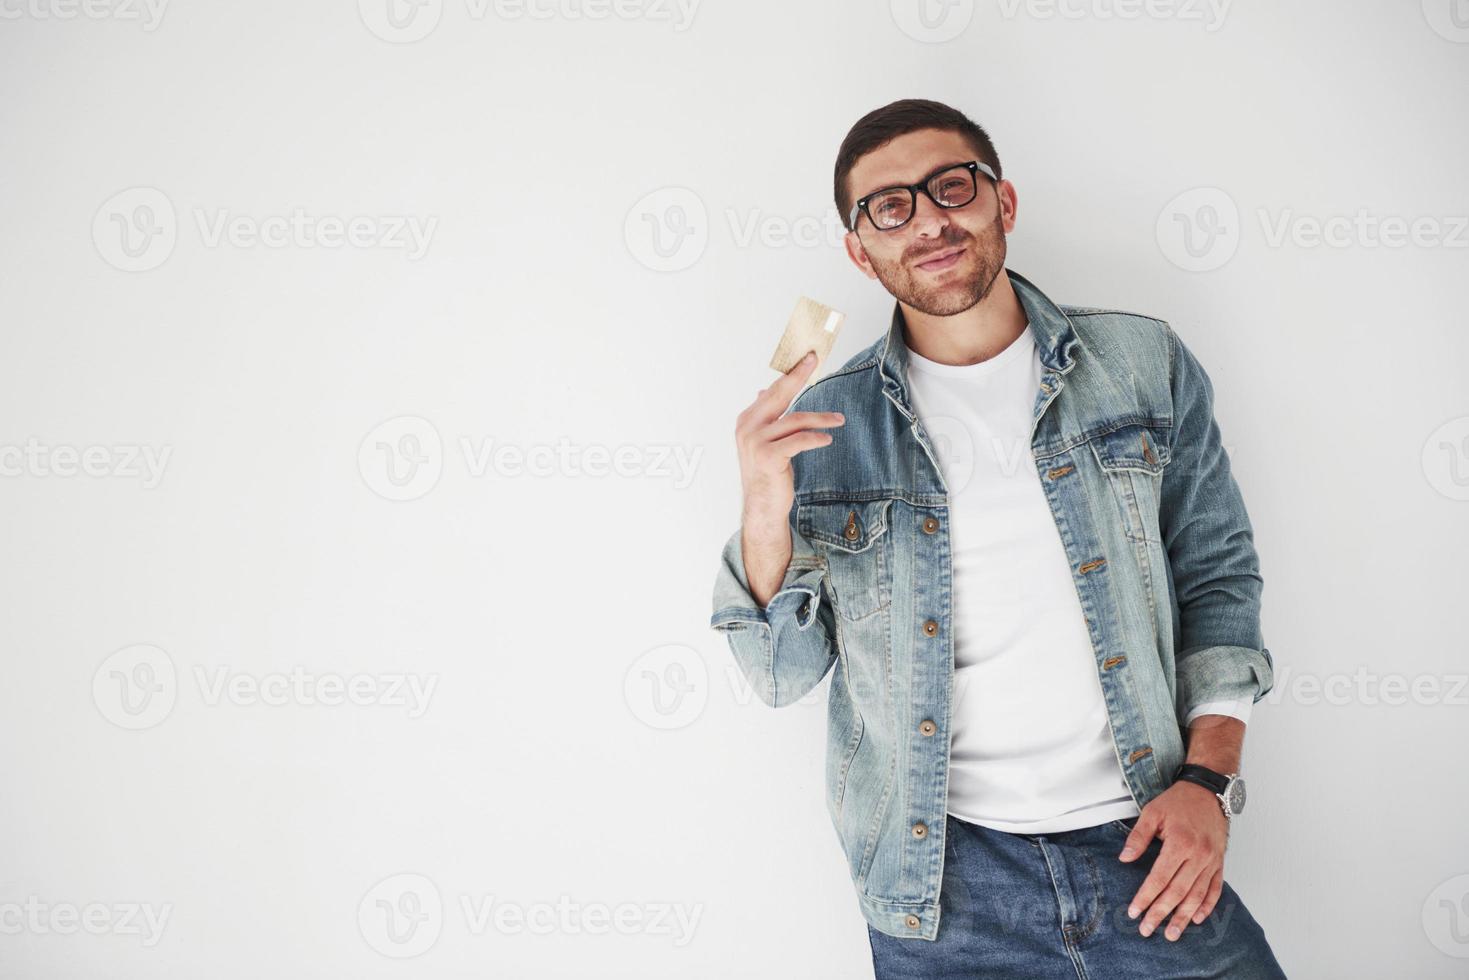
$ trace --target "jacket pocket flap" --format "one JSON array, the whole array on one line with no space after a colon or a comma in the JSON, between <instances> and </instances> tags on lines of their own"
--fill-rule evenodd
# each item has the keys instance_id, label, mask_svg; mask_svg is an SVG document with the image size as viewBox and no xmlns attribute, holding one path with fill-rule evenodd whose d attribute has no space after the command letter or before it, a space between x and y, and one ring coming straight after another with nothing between
<instances>
[{"instance_id":1,"label":"jacket pocket flap","mask_svg":"<svg viewBox=\"0 0 1469 980\"><path fill-rule=\"evenodd\" d=\"M1169 450L1164 437L1165 433L1157 427L1135 423L1124 425L1104 434L1092 438L1089 443L1100 465L1105 469L1120 469L1137 470L1156 475L1162 472L1169 459Z\"/></svg>"},{"instance_id":2,"label":"jacket pocket flap","mask_svg":"<svg viewBox=\"0 0 1469 980\"><path fill-rule=\"evenodd\" d=\"M887 530L888 513L892 501L890 497L874 500L837 500L799 503L797 513L797 527L801 534L851 552L862 551Z\"/></svg>"}]
</instances>

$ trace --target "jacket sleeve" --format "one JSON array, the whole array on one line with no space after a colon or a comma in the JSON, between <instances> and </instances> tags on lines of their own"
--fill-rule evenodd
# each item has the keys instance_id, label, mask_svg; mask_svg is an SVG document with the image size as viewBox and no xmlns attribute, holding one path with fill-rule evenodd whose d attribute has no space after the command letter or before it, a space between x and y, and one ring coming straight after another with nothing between
<instances>
[{"instance_id":1,"label":"jacket sleeve","mask_svg":"<svg viewBox=\"0 0 1469 980\"><path fill-rule=\"evenodd\" d=\"M736 663L758 697L768 706L783 707L792 704L816 687L835 662L835 629L830 602L824 600L822 581L825 574L825 561L808 540L792 527L792 557L779 590L762 609L750 593L743 562L741 530L737 528L723 549L713 591L711 627L724 633Z\"/></svg>"},{"instance_id":2,"label":"jacket sleeve","mask_svg":"<svg viewBox=\"0 0 1469 980\"><path fill-rule=\"evenodd\" d=\"M1199 706L1208 702L1261 699L1273 686L1273 657L1263 645L1260 623L1262 581L1249 518L1213 414L1213 386L1203 367L1170 326L1167 331L1170 348L1169 369L1175 426L1169 459L1162 476L1159 520L1176 598L1176 708L1181 724Z\"/></svg>"}]
</instances>

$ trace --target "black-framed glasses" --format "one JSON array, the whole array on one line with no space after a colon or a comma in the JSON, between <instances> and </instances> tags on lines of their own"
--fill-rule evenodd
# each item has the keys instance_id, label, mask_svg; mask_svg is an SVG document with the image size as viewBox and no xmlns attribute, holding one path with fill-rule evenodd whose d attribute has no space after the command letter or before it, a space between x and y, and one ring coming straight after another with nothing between
<instances>
[{"instance_id":1,"label":"black-framed glasses","mask_svg":"<svg viewBox=\"0 0 1469 980\"><path fill-rule=\"evenodd\" d=\"M855 231L859 213L865 213L874 227L881 231L890 231L902 227L911 219L917 208L917 194L920 190L939 207L953 209L969 204L977 195L977 172L982 172L993 181L997 181L994 171L982 162L971 161L939 169L917 184L892 186L878 190L856 201L849 215L848 227Z\"/></svg>"}]
</instances>

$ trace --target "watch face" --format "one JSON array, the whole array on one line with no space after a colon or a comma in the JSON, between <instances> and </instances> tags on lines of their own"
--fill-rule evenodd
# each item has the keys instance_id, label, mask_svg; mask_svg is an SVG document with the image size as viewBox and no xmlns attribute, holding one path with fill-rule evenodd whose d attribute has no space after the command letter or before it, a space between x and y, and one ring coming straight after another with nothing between
<instances>
[{"instance_id":1,"label":"watch face","mask_svg":"<svg viewBox=\"0 0 1469 980\"><path fill-rule=\"evenodd\" d=\"M1242 778L1236 777L1227 789L1225 795L1232 813L1240 813L1244 807L1246 796L1245 782Z\"/></svg>"}]
</instances>

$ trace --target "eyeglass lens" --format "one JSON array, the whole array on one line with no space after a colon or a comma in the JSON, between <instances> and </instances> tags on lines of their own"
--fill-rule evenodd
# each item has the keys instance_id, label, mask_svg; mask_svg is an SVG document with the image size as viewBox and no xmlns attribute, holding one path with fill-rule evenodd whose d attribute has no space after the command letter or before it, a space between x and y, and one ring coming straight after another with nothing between
<instances>
[{"instance_id":1,"label":"eyeglass lens","mask_svg":"<svg viewBox=\"0 0 1469 980\"><path fill-rule=\"evenodd\" d=\"M958 166L944 171L930 179L927 185L930 194L942 207L960 207L972 200L978 191L972 173L964 166ZM894 228L907 222L912 216L915 206L915 195L910 189L898 188L877 193L868 200L867 207L870 218L881 228Z\"/></svg>"}]
</instances>

